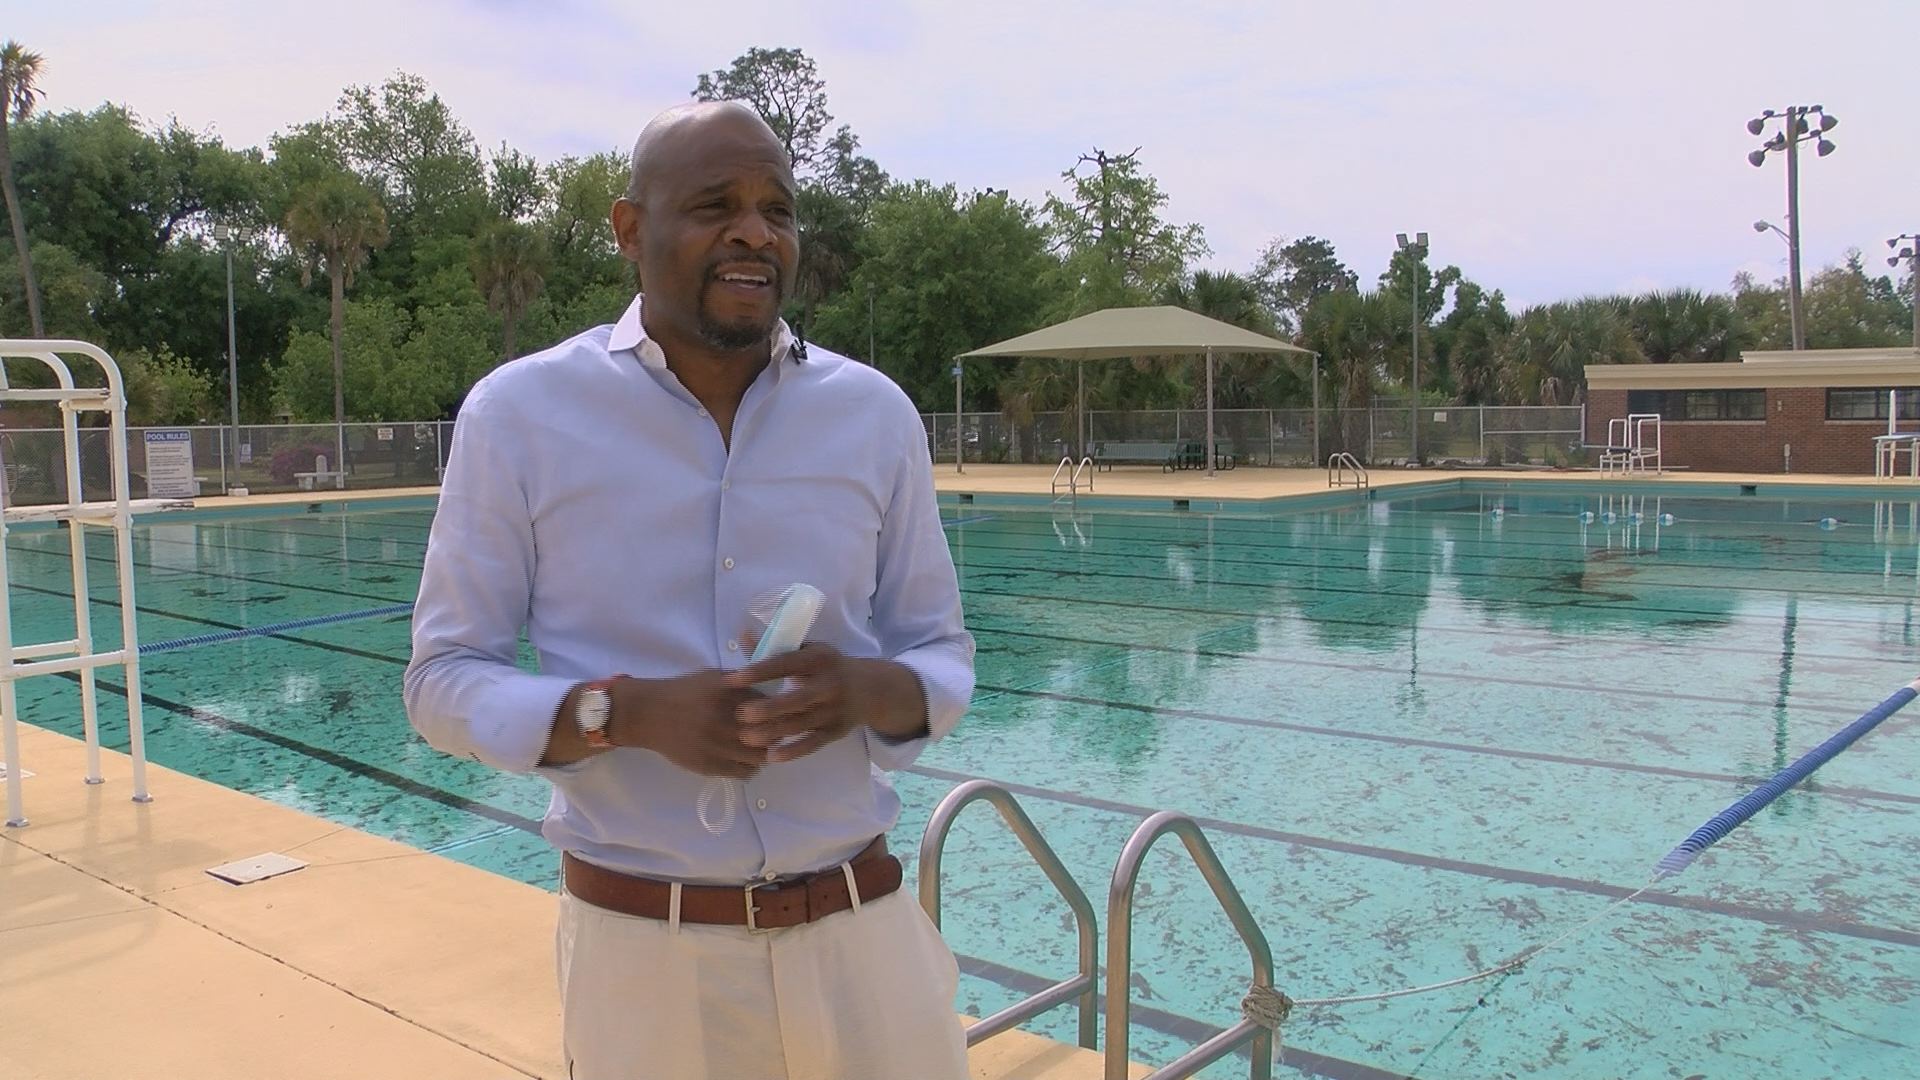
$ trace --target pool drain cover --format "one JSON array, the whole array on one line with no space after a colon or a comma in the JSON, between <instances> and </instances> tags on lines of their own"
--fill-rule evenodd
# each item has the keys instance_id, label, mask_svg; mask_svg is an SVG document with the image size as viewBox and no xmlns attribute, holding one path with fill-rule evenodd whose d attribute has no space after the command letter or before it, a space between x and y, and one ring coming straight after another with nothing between
<instances>
[{"instance_id":1,"label":"pool drain cover","mask_svg":"<svg viewBox=\"0 0 1920 1080\"><path fill-rule=\"evenodd\" d=\"M283 854L271 852L210 868L206 872L215 877L236 885L244 885L300 869L308 865L302 861Z\"/></svg>"}]
</instances>

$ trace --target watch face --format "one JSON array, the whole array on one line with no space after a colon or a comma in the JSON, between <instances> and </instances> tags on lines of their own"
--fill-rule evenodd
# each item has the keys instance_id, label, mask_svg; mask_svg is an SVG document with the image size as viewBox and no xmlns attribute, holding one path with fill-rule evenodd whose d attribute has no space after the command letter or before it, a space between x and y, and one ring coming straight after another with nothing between
<instances>
[{"instance_id":1,"label":"watch face","mask_svg":"<svg viewBox=\"0 0 1920 1080\"><path fill-rule=\"evenodd\" d=\"M604 689L594 688L585 691L580 699L577 720L582 731L599 731L605 727L610 709L610 697Z\"/></svg>"}]
</instances>

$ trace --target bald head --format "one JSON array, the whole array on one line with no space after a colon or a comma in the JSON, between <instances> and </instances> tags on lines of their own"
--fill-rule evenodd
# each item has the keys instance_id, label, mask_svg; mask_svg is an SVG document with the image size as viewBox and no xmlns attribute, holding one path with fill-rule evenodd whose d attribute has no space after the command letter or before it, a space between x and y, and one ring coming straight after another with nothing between
<instances>
[{"instance_id":1,"label":"bald head","mask_svg":"<svg viewBox=\"0 0 1920 1080\"><path fill-rule=\"evenodd\" d=\"M762 140L784 160L784 147L772 129L752 107L737 101L692 102L669 108L656 115L636 138L630 158L630 177L626 197L635 202L643 201L654 179L684 162L689 154L703 142L717 137L751 142Z\"/></svg>"},{"instance_id":2,"label":"bald head","mask_svg":"<svg viewBox=\"0 0 1920 1080\"><path fill-rule=\"evenodd\" d=\"M646 299L642 315L648 333L670 350L706 350L711 356L758 356L762 363L783 303L790 294L798 261L796 193L789 155L770 127L752 108L732 102L686 104L665 111L648 123L634 144L628 193L612 207L611 221L620 253L635 264Z\"/></svg>"}]
</instances>

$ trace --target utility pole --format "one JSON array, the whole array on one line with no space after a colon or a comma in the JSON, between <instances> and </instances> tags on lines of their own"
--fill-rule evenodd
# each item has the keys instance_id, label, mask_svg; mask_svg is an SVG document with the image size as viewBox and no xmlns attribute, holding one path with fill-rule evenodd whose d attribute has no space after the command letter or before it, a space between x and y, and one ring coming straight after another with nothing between
<instances>
[{"instance_id":1,"label":"utility pole","mask_svg":"<svg viewBox=\"0 0 1920 1080\"><path fill-rule=\"evenodd\" d=\"M1410 269L1413 318L1412 325L1412 343L1410 429L1410 443L1409 466L1419 463L1419 443L1418 420L1420 411L1418 331L1421 323L1420 282L1420 268L1426 255L1429 241L1427 232L1419 232L1411 244L1406 233L1397 234L1397 244L1400 250L1408 252L1412 260Z\"/></svg>"},{"instance_id":2,"label":"utility pole","mask_svg":"<svg viewBox=\"0 0 1920 1080\"><path fill-rule=\"evenodd\" d=\"M1779 113L1769 109L1746 125L1749 133L1758 137L1772 119L1782 120L1782 129L1758 149L1749 153L1748 160L1755 168L1763 166L1768 153L1784 151L1787 165L1788 236L1789 254L1789 296L1792 349L1797 351L1806 349L1805 325L1801 281L1801 221L1798 209L1798 145L1805 141L1816 141L1816 155L1823 157L1831 153L1835 145L1824 136L1838 123L1837 118L1825 113L1821 105L1805 106L1794 105ZM1807 118L1811 115L1819 118L1817 131Z\"/></svg>"},{"instance_id":3,"label":"utility pole","mask_svg":"<svg viewBox=\"0 0 1920 1080\"><path fill-rule=\"evenodd\" d=\"M1920 233L1901 235L1888 240L1887 244L1890 249L1895 248L1902 242L1909 242L1910 246L1899 250L1887 260L1889 267L1897 267L1901 260L1907 260L1912 291L1913 319L1913 344L1916 351L1920 351Z\"/></svg>"}]
</instances>

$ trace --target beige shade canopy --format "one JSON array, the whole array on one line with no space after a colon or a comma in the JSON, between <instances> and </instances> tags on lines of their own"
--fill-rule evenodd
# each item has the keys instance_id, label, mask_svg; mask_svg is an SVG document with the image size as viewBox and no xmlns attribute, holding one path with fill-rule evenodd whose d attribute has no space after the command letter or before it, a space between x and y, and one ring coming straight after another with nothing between
<instances>
[{"instance_id":1,"label":"beige shade canopy","mask_svg":"<svg viewBox=\"0 0 1920 1080\"><path fill-rule=\"evenodd\" d=\"M1040 357L1076 361L1119 359L1147 356L1205 356L1207 360L1207 468L1211 475L1215 462L1213 427L1212 359L1215 352L1245 354L1287 354L1314 355L1308 350L1176 306L1109 308L962 354L960 358ZM1085 394L1082 370L1078 395L1080 439L1084 453Z\"/></svg>"}]
</instances>

